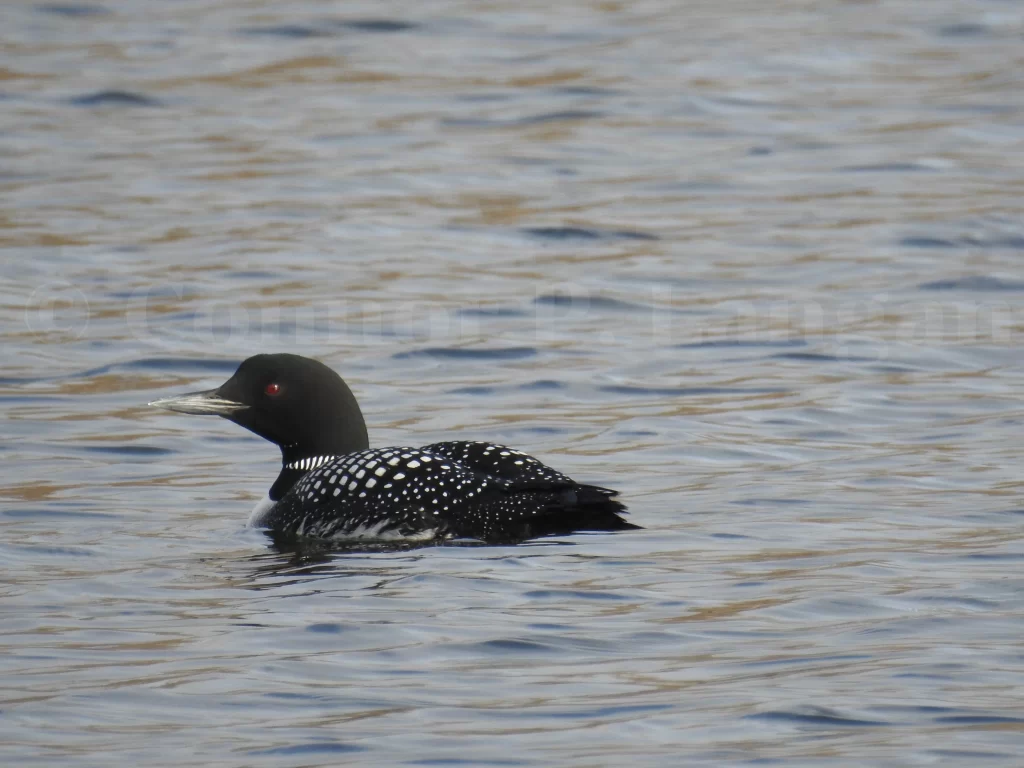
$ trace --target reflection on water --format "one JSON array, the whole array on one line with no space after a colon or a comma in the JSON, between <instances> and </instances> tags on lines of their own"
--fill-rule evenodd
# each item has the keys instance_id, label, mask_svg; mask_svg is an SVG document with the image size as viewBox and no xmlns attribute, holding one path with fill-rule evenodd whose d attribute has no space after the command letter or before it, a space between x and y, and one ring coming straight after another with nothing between
<instances>
[{"instance_id":1,"label":"reflection on water","mask_svg":"<svg viewBox=\"0 0 1024 768\"><path fill-rule=\"evenodd\" d=\"M0 750L4 764L181 765L459 764L490 765L694 764L1018 764L1021 745L1020 455L1024 156L1019 57L1024 8L1005 0L729 3L408 4L191 2L144 5L106 0L95 3L9 3L0 12L0 205L3 458L0 480ZM621 488L640 532L555 539L517 547L454 546L343 551L275 542L242 524L278 470L272 447L217 420L182 421L145 408L156 396L219 384L245 356L270 349L320 356L347 377L365 410L373 444L417 445L454 436L512 443L583 480Z\"/></svg>"},{"instance_id":2,"label":"reflection on water","mask_svg":"<svg viewBox=\"0 0 1024 768\"><path fill-rule=\"evenodd\" d=\"M270 542L271 552L254 555L250 561L258 566L253 574L258 577L282 574L315 576L321 574L344 575L343 567L350 560L345 556L358 556L376 553L404 553L426 548L449 547L471 548L487 546L481 542L470 540L450 540L439 545L414 542L337 542L287 535L268 531L264 533ZM558 546L572 546L571 542L558 541Z\"/></svg>"}]
</instances>

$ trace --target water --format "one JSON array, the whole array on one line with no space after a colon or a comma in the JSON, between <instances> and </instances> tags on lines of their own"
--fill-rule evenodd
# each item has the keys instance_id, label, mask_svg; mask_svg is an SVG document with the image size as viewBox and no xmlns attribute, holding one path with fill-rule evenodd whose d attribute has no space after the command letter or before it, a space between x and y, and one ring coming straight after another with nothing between
<instances>
[{"instance_id":1,"label":"water","mask_svg":"<svg viewBox=\"0 0 1024 768\"><path fill-rule=\"evenodd\" d=\"M102 0L94 4L7 2L0 11L0 206L3 439L0 475L0 757L4 764L108 766L459 765L1017 765L1024 745L1021 492L1024 134L1020 45L1024 7L1008 0L847 2L297 3ZM341 371L361 399L374 445L426 443L454 436L498 440L529 451L575 477L620 487L642 532L568 537L516 547L446 547L305 557L280 551L242 523L277 471L273 448L223 421L148 410L149 399L219 384L247 354L268 349L314 354Z\"/></svg>"}]
</instances>

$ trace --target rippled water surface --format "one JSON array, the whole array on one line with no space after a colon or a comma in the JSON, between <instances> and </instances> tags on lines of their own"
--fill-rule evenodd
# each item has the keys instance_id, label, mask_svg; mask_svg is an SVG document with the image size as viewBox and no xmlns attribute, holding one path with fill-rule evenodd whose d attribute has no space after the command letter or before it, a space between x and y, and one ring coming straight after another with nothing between
<instances>
[{"instance_id":1,"label":"rippled water surface","mask_svg":"<svg viewBox=\"0 0 1024 768\"><path fill-rule=\"evenodd\" d=\"M0 760L4 765L187 766L1019 765L1024 745L1024 621L1021 454L1024 308L1024 4L1008 0L514 2L13 2L0 7L0 327L4 364L0 377ZM579 479L620 487L642 532L567 537L515 547L441 547L304 557L279 551L243 522L276 473L275 449L227 422L148 410L149 399L220 384L249 353L288 350L321 357L345 376L363 404L374 445L420 444L456 436L501 441L529 451Z\"/></svg>"}]
</instances>

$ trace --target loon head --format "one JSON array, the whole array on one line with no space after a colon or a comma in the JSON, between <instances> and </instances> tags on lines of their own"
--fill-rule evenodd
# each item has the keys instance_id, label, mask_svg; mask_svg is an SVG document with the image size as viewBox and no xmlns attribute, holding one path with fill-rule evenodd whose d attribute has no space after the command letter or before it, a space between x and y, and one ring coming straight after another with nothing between
<instances>
[{"instance_id":1,"label":"loon head","mask_svg":"<svg viewBox=\"0 0 1024 768\"><path fill-rule=\"evenodd\" d=\"M368 437L364 420L354 395L339 375L319 361L292 354L258 354L243 361L230 379L214 390L190 393L151 402L152 406L188 414L219 415L278 445L285 463L312 456L348 454L368 448Z\"/></svg>"}]
</instances>

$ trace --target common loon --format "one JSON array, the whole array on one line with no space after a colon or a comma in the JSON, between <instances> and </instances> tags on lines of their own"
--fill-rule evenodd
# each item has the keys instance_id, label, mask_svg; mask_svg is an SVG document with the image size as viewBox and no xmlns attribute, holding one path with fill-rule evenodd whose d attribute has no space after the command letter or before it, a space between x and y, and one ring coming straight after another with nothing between
<instances>
[{"instance_id":1,"label":"common loon","mask_svg":"<svg viewBox=\"0 0 1024 768\"><path fill-rule=\"evenodd\" d=\"M356 399L340 376L321 362L292 354L260 354L244 360L230 379L216 389L157 400L149 405L181 413L219 415L280 446L283 466L267 497L254 509L248 525L266 528L278 535L336 540L421 541L467 538L493 543L515 543L536 537L567 534L577 531L614 531L640 528L622 519L625 509L614 490L578 483L520 451L485 442L447 440L418 448L398 447L370 449L365 423Z\"/></svg>"}]
</instances>

